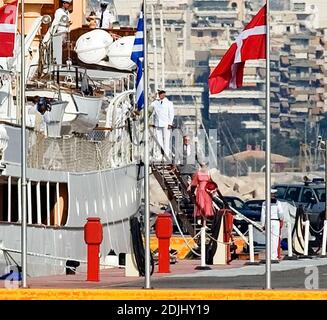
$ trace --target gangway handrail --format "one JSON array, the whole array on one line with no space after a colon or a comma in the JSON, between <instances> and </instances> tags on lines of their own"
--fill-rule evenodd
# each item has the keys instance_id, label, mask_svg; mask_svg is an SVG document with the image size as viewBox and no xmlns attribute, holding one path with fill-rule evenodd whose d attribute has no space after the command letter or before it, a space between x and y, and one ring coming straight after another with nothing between
<instances>
[{"instance_id":1,"label":"gangway handrail","mask_svg":"<svg viewBox=\"0 0 327 320\"><path fill-rule=\"evenodd\" d=\"M264 233L264 228L258 223L250 219L241 213L236 209L228 205L228 208L232 211L243 220L244 220L249 223L247 224L252 224L256 229L263 233ZM221 204L225 205L225 202L216 195L213 197L218 200ZM218 206L214 201L213 203L217 208Z\"/></svg>"}]
</instances>

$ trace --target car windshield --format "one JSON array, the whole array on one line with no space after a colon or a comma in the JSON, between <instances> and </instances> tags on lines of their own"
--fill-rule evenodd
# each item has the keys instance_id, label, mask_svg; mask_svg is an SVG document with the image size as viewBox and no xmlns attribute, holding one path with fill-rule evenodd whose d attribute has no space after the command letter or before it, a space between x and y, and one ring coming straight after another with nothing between
<instances>
[{"instance_id":1,"label":"car windshield","mask_svg":"<svg viewBox=\"0 0 327 320\"><path fill-rule=\"evenodd\" d=\"M326 193L325 188L316 188L318 189L314 189L314 190L319 201L320 202L325 202L326 200Z\"/></svg>"},{"instance_id":2,"label":"car windshield","mask_svg":"<svg viewBox=\"0 0 327 320\"><path fill-rule=\"evenodd\" d=\"M237 209L242 209L244 204L243 202L237 199L234 199L235 207Z\"/></svg>"},{"instance_id":3,"label":"car windshield","mask_svg":"<svg viewBox=\"0 0 327 320\"><path fill-rule=\"evenodd\" d=\"M243 207L243 202L240 200L236 198L227 198L226 200L229 206L230 206L236 209L242 209Z\"/></svg>"}]
</instances>

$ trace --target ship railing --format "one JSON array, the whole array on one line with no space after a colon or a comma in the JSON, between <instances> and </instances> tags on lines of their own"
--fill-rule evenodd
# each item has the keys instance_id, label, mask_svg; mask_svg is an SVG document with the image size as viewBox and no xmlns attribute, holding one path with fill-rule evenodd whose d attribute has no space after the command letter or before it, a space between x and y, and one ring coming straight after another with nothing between
<instances>
[{"instance_id":1,"label":"ship railing","mask_svg":"<svg viewBox=\"0 0 327 320\"><path fill-rule=\"evenodd\" d=\"M31 131L29 135L28 167L33 168L60 171L67 171L74 172L83 171L85 172L111 168L128 164L135 161L132 156L132 143L126 126L109 129L111 133L100 141L99 136L104 134L96 130L87 135L64 137L60 139L56 138L47 138L41 133ZM92 134L94 138L90 138Z\"/></svg>"},{"instance_id":2,"label":"ship railing","mask_svg":"<svg viewBox=\"0 0 327 320\"><path fill-rule=\"evenodd\" d=\"M77 259L78 258L64 257L51 255L34 252L27 252L27 255L33 257L43 258L51 260L63 261L67 262L68 260L73 261L79 262L81 264L85 264L89 263L85 260ZM8 255L10 253L21 254L21 250L13 249L12 248L0 247L0 251ZM104 263L100 262L99 265L101 267L114 267L125 268L125 265L112 265L108 263ZM66 266L65 266L65 268L70 268Z\"/></svg>"}]
</instances>

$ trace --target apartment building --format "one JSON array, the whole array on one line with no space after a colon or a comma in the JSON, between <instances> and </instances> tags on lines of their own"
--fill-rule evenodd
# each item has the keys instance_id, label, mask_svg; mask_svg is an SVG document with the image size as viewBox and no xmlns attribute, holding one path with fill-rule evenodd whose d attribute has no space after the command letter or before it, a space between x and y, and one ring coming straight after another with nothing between
<instances>
[{"instance_id":1,"label":"apartment building","mask_svg":"<svg viewBox=\"0 0 327 320\"><path fill-rule=\"evenodd\" d=\"M154 95L156 88L165 88L170 99L174 101L177 117L190 124L202 115L213 120L225 112L236 115L241 118L243 127L251 132L263 131L265 124L265 61L250 61L246 64L243 88L236 90L227 90L218 95L209 95L207 81L210 72L219 62L221 58L248 21L255 15L265 1L259 0L248 1L238 0L155 0L148 1L147 14L149 48L148 46L149 75L151 94ZM272 0L271 5L271 99L271 111L272 129L291 137L296 137L299 131L308 122L312 125L320 119L325 109L325 88L327 84L326 57L326 33L324 27L325 16L327 2L306 0ZM127 3L122 1L113 1L111 6L115 8L120 24L135 26L141 4L141 0L132 0Z\"/></svg>"}]
</instances>

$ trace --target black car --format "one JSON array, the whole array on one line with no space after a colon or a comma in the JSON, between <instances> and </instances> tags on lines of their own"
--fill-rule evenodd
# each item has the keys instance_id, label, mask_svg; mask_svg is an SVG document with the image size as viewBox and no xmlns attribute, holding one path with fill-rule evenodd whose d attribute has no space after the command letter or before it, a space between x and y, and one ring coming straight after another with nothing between
<instances>
[{"instance_id":1,"label":"black car","mask_svg":"<svg viewBox=\"0 0 327 320\"><path fill-rule=\"evenodd\" d=\"M254 221L260 221L261 219L261 207L264 200L249 200L245 202L239 198L234 196L225 196L224 198L229 205L248 218ZM247 222L243 220L238 220L235 224L240 230L243 234L247 229Z\"/></svg>"},{"instance_id":2,"label":"black car","mask_svg":"<svg viewBox=\"0 0 327 320\"><path fill-rule=\"evenodd\" d=\"M289 202L297 207L302 206L308 215L311 225L314 229L320 228L323 222L325 215L326 191L325 183L322 184L320 180L316 183L312 182L312 183L283 184L276 184L271 187L277 190L277 199L284 200Z\"/></svg>"},{"instance_id":3,"label":"black car","mask_svg":"<svg viewBox=\"0 0 327 320\"><path fill-rule=\"evenodd\" d=\"M261 200L249 200L244 203L246 209L251 211L248 212L252 212L252 215L246 216L252 220L256 221L260 221L261 219L261 213L262 205L265 200L263 199L259 199Z\"/></svg>"}]
</instances>

